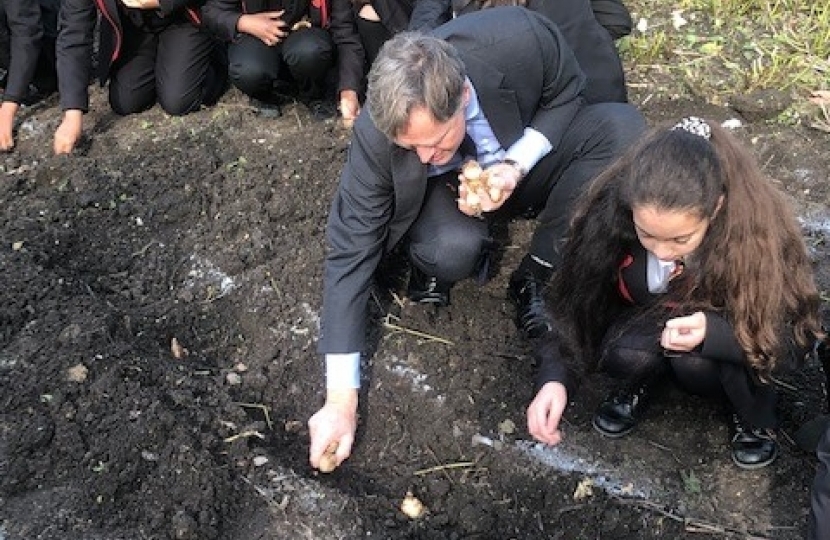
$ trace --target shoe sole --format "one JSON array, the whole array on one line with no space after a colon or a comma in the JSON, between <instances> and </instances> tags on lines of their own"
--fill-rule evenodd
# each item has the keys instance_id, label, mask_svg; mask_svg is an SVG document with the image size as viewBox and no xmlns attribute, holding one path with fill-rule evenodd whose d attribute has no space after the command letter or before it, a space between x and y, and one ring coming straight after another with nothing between
<instances>
[{"instance_id":1,"label":"shoe sole","mask_svg":"<svg viewBox=\"0 0 830 540\"><path fill-rule=\"evenodd\" d=\"M419 299L417 300L410 297L409 299L413 304L422 305L432 305L438 307L447 307L450 305L449 303L439 299L429 298Z\"/></svg>"},{"instance_id":2,"label":"shoe sole","mask_svg":"<svg viewBox=\"0 0 830 540\"><path fill-rule=\"evenodd\" d=\"M633 431L636 426L634 426L626 430L616 433L609 432L604 430L600 427L596 423L595 419L592 420L592 425L595 430L602 435L608 438L614 439L618 439L623 437L627 435Z\"/></svg>"},{"instance_id":3,"label":"shoe sole","mask_svg":"<svg viewBox=\"0 0 830 540\"><path fill-rule=\"evenodd\" d=\"M737 460L733 454L732 456L732 460L735 465L740 468L744 470L755 470L763 468L768 466L774 462L777 458L779 453L777 449L773 455L770 459L766 461L753 464L749 464L743 463Z\"/></svg>"}]
</instances>

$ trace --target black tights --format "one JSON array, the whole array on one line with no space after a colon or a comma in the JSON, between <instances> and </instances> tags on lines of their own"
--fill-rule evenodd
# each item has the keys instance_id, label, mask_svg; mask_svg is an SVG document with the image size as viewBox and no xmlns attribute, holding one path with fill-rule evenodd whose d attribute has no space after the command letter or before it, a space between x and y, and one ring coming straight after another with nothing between
<instances>
[{"instance_id":1,"label":"black tights","mask_svg":"<svg viewBox=\"0 0 830 540\"><path fill-rule=\"evenodd\" d=\"M635 385L673 375L679 386L689 393L709 397L726 398L720 379L719 362L693 353L665 353L659 343L660 335L663 326L662 322L647 318L628 320L614 324L607 333L603 342L600 367L611 376L623 380L626 384Z\"/></svg>"}]
</instances>

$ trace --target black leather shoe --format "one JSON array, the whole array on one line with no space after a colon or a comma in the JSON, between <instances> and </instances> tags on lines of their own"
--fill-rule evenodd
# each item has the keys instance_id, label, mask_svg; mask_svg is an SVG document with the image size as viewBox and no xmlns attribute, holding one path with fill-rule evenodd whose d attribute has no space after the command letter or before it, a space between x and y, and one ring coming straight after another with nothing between
<instances>
[{"instance_id":1,"label":"black leather shoe","mask_svg":"<svg viewBox=\"0 0 830 540\"><path fill-rule=\"evenodd\" d=\"M414 302L425 304L433 304L439 307L444 307L450 305L450 294L451 284L439 281L437 278L428 276L422 272L413 265L411 269L409 282L407 292L408 297Z\"/></svg>"},{"instance_id":2,"label":"black leather shoe","mask_svg":"<svg viewBox=\"0 0 830 540\"><path fill-rule=\"evenodd\" d=\"M745 469L757 469L767 466L775 460L778 454L778 444L771 432L767 429L753 428L744 423L737 414L733 414L733 436L731 442L732 461L739 467Z\"/></svg>"},{"instance_id":3,"label":"black leather shoe","mask_svg":"<svg viewBox=\"0 0 830 540\"><path fill-rule=\"evenodd\" d=\"M508 289L509 296L516 308L516 326L527 338L532 339L541 337L553 329L552 321L548 313L543 293L544 285L531 275L519 276L514 275L511 279Z\"/></svg>"},{"instance_id":4,"label":"black leather shoe","mask_svg":"<svg viewBox=\"0 0 830 540\"><path fill-rule=\"evenodd\" d=\"M638 423L645 408L648 397L648 387L644 383L633 390L626 390L612 394L601 404L593 418L593 426L600 433L611 438L619 438L629 433Z\"/></svg>"}]
</instances>

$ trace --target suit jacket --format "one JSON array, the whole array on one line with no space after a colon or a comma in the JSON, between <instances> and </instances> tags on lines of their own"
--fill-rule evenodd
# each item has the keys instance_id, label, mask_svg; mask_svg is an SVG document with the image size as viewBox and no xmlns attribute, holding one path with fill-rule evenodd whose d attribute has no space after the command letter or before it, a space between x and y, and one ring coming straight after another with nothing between
<instances>
[{"instance_id":1,"label":"suit jacket","mask_svg":"<svg viewBox=\"0 0 830 540\"><path fill-rule=\"evenodd\" d=\"M91 78L94 36L98 11L101 15L101 23L99 27L98 78L102 86L108 80L113 63L121 57L124 38L118 0L63 0L60 10L59 25L60 30L57 38L56 51L61 109L79 109L85 112L89 109L88 86ZM201 25L200 7L206 0L160 0L160 13L164 18L183 14L195 25Z\"/></svg>"},{"instance_id":2,"label":"suit jacket","mask_svg":"<svg viewBox=\"0 0 830 540\"><path fill-rule=\"evenodd\" d=\"M572 49L586 76L586 85L584 96L588 103L615 102L627 102L627 92L623 66L613 39L607 30L600 24L591 8L592 4L583 0L527 0L526 7L546 16L558 26L568 44ZM460 16L481 9L481 0L455 0L456 14ZM622 4L615 4L624 9Z\"/></svg>"},{"instance_id":3,"label":"suit jacket","mask_svg":"<svg viewBox=\"0 0 830 540\"><path fill-rule=\"evenodd\" d=\"M5 12L5 17L8 27L10 43L10 54L5 92L2 100L20 103L28 96L29 85L33 80L40 52L42 39L44 33L41 21L41 10L39 4L32 0L23 1L19 0L6 2L0 6Z\"/></svg>"},{"instance_id":4,"label":"suit jacket","mask_svg":"<svg viewBox=\"0 0 830 540\"><path fill-rule=\"evenodd\" d=\"M397 146L378 130L364 108L356 122L347 159L330 212L327 227L328 252L324 272L325 280L320 351L324 353L362 352L365 342L367 301L374 272L383 254L400 240L418 216L427 188L427 166L420 162L415 152ZM583 103L581 95L585 77L558 29L546 18L523 8L506 7L485 10L455 19L436 29L433 34L450 42L459 50L483 110L502 147L507 149L523 135L525 127L531 126L547 137L555 152L564 133Z\"/></svg>"}]
</instances>

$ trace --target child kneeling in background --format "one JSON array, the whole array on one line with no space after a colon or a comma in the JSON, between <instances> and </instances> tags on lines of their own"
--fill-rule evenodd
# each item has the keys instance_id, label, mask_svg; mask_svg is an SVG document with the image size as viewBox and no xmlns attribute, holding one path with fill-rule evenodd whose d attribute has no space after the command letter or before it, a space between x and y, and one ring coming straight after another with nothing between
<instances>
[{"instance_id":1,"label":"child kneeling in background","mask_svg":"<svg viewBox=\"0 0 830 540\"><path fill-rule=\"evenodd\" d=\"M18 0L0 2L0 67L6 71L0 83L3 95L0 107L0 151L9 151L15 146L13 133L15 117L21 105L31 105L43 99L57 90L57 80L55 50L59 4L58 0Z\"/></svg>"}]
</instances>

